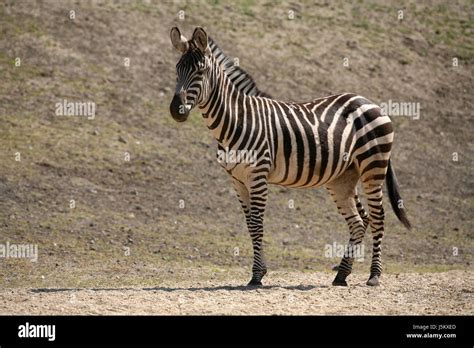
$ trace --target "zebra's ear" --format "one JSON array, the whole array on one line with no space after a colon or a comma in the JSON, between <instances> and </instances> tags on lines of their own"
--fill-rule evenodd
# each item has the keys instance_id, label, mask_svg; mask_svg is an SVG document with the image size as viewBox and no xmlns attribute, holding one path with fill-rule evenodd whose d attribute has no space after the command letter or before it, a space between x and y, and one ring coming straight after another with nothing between
<instances>
[{"instance_id":1,"label":"zebra's ear","mask_svg":"<svg viewBox=\"0 0 474 348\"><path fill-rule=\"evenodd\" d=\"M205 54L208 44L208 39L207 34L202 27L197 27L194 31L192 39L196 45L199 50L204 54Z\"/></svg>"},{"instance_id":2,"label":"zebra's ear","mask_svg":"<svg viewBox=\"0 0 474 348\"><path fill-rule=\"evenodd\" d=\"M188 50L189 45L187 39L182 35L177 27L173 27L170 33L171 41L173 45L177 50L183 54Z\"/></svg>"}]
</instances>

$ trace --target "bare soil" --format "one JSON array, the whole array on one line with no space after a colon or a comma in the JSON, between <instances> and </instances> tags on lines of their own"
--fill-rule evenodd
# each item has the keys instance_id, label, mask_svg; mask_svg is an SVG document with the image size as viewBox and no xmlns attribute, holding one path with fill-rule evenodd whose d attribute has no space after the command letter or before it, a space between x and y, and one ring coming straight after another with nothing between
<instances>
[{"instance_id":1,"label":"bare soil","mask_svg":"<svg viewBox=\"0 0 474 348\"><path fill-rule=\"evenodd\" d=\"M46 289L9 289L0 291L0 313L5 314L99 314L113 315L126 314L201 315L360 315L471 315L474 311L473 292L474 272L449 271L431 274L408 273L384 275L381 287L374 288L365 286L366 277L360 274L352 275L350 279L351 285L347 287L334 287L330 285L333 275L327 273L273 272L267 280L267 285L257 289L250 289L241 285L238 281L200 281L199 277L171 285L145 288Z\"/></svg>"},{"instance_id":2,"label":"bare soil","mask_svg":"<svg viewBox=\"0 0 474 348\"><path fill-rule=\"evenodd\" d=\"M474 243L474 168L473 114L474 13L472 1L428 2L360 1L325 1L298 3L291 1L63 1L6 1L0 7L0 243L30 243L38 245L38 262L14 258L0 259L0 314L92 313L97 314L139 313L168 314L472 314ZM395 130L393 160L405 205L415 229L407 232L396 219L386 199L386 233L383 244L384 273L380 289L364 286L369 270L370 254L364 255L364 262L357 263L348 288L332 288L330 268L340 260L326 255L324 246L348 242L347 226L326 192L319 190L292 190L271 186L265 222L264 246L270 272L262 289L249 290L238 287L249 280L252 257L251 244L239 205L228 176L216 162L216 147L198 112L193 112L186 124L176 124L168 113L175 84L175 65L179 57L170 44L169 31L176 24L188 37L196 26L204 26L226 53L239 59L240 65L252 74L261 89L282 100L304 101L335 93L355 92L377 102L419 102L421 117L392 117ZM64 100L97 103L95 119L56 116L55 105ZM366 252L371 250L370 232L364 241ZM34 289L84 289L47 292Z\"/></svg>"}]
</instances>

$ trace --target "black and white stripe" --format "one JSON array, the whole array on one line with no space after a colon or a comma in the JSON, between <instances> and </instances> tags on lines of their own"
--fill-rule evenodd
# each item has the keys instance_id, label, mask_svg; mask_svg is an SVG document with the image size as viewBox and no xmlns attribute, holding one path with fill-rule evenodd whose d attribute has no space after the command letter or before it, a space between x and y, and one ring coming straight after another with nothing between
<instances>
[{"instance_id":1,"label":"black and white stripe","mask_svg":"<svg viewBox=\"0 0 474 348\"><path fill-rule=\"evenodd\" d=\"M251 75L249 74L238 65L236 64L235 60L225 54L222 50L212 38L208 36L208 46L212 55L216 58L216 63L222 66L226 74L236 88L247 95L252 96L271 97L270 95L262 91L257 87L255 82Z\"/></svg>"},{"instance_id":2,"label":"black and white stripe","mask_svg":"<svg viewBox=\"0 0 474 348\"><path fill-rule=\"evenodd\" d=\"M208 127L217 141L220 149L252 152L256 154L257 163L221 163L232 179L245 215L254 250L254 260L250 285L259 285L267 270L262 250L263 222L268 192L268 184L276 184L294 188L326 187L349 226L350 236L348 249L361 243L368 225L370 225L373 239L373 255L368 285L377 285L382 270L381 255L381 243L384 233L384 211L382 201L382 186L386 179L393 209L404 225L410 227L398 190L398 186L390 161L393 138L393 128L389 117L382 115L379 107L363 97L349 93L334 95L303 103L282 102L265 97L247 95L232 82L223 64L212 53L208 46L207 34L200 28L196 29L190 41L185 40L175 27L172 31L172 42L183 54L177 65L178 81L176 93L170 108L172 116L180 122L186 119L190 109L197 105L201 111ZM333 285L346 285L346 278L352 271L353 257L348 252L342 260ZM356 187L360 181L368 202L368 214L357 197ZM179 114L177 105L186 105L186 113Z\"/></svg>"}]
</instances>

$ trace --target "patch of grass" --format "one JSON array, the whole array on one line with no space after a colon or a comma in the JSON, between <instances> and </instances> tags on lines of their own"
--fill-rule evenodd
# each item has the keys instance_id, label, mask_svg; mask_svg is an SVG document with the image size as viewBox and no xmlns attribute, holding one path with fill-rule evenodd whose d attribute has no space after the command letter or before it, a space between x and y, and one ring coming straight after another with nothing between
<instances>
[{"instance_id":1,"label":"patch of grass","mask_svg":"<svg viewBox=\"0 0 474 348\"><path fill-rule=\"evenodd\" d=\"M130 8L132 11L136 11L147 15L161 15L161 11L159 6L158 5L158 4L147 3L144 1L140 1L136 2L131 2L130 4Z\"/></svg>"},{"instance_id":2,"label":"patch of grass","mask_svg":"<svg viewBox=\"0 0 474 348\"><path fill-rule=\"evenodd\" d=\"M36 20L33 16L27 15L23 17L19 20L16 16L6 13L3 5L0 9L0 22L2 22L2 34L4 33L6 35L0 37L0 40L10 40L19 36L27 34L32 34L38 37L43 35L44 33L40 28Z\"/></svg>"},{"instance_id":3,"label":"patch of grass","mask_svg":"<svg viewBox=\"0 0 474 348\"><path fill-rule=\"evenodd\" d=\"M255 17L255 15L252 9L253 6L255 6L254 0L242 0L240 3L240 7L244 15L251 17Z\"/></svg>"}]
</instances>

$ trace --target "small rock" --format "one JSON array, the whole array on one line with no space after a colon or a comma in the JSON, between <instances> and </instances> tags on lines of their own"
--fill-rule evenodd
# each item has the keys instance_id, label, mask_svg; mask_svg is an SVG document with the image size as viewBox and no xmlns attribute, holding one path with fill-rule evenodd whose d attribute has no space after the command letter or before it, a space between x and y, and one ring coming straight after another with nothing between
<instances>
[{"instance_id":1,"label":"small rock","mask_svg":"<svg viewBox=\"0 0 474 348\"><path fill-rule=\"evenodd\" d=\"M123 137L121 135L118 137L118 141L123 143L127 144L127 140Z\"/></svg>"},{"instance_id":2,"label":"small rock","mask_svg":"<svg viewBox=\"0 0 474 348\"><path fill-rule=\"evenodd\" d=\"M346 43L347 47L351 48L352 49L358 48L357 47L357 42L355 41L347 41Z\"/></svg>"}]
</instances>

